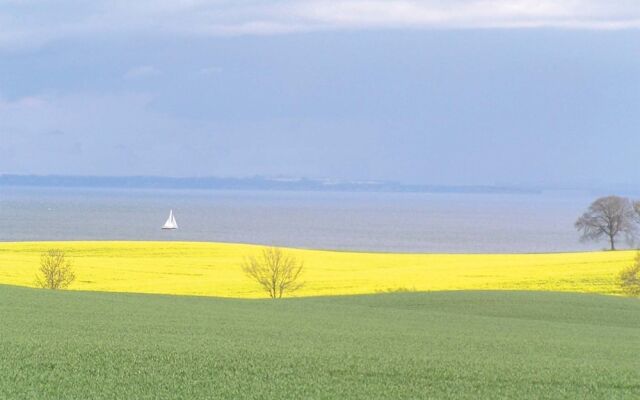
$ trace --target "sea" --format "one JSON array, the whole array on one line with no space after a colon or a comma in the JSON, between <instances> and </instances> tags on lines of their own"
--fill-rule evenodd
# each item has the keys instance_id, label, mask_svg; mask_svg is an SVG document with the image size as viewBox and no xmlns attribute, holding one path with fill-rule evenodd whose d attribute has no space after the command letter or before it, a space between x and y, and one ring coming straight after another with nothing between
<instances>
[{"instance_id":1,"label":"sea","mask_svg":"<svg viewBox=\"0 0 640 400\"><path fill-rule=\"evenodd\" d=\"M0 187L0 241L118 240L201 241L245 243L320 249L389 252L470 253L525 253L597 250L606 247L606 243L581 243L573 223L594 199L593 194L567 191L531 193L381 193L186 190ZM161 229L170 211L174 211L179 229L170 231Z\"/></svg>"}]
</instances>

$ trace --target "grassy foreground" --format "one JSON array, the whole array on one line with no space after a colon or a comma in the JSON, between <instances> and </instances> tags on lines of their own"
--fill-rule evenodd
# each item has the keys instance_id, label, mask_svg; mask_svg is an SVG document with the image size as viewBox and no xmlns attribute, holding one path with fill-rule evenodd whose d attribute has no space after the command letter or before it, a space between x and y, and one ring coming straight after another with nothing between
<instances>
[{"instance_id":1,"label":"grassy foreground","mask_svg":"<svg viewBox=\"0 0 640 400\"><path fill-rule=\"evenodd\" d=\"M291 299L282 301L229 299L90 292L58 292L0 285L0 398L33 399L104 399L123 398L156 399L243 398L303 399L326 398L378 399L403 398L494 398L526 399L565 398L640 399L640 372L637 349L640 338L640 301L621 297L547 292L455 292L409 293Z\"/></svg>"},{"instance_id":2,"label":"grassy foreground","mask_svg":"<svg viewBox=\"0 0 640 400\"><path fill-rule=\"evenodd\" d=\"M547 290L615 294L619 292L615 279L620 270L631 263L635 252L597 252L589 253L474 255L406 254L338 252L295 249L291 251L306 262L305 286L297 296L357 294L404 290L428 291L434 290L502 289L515 290ZM245 257L261 250L259 246L239 244L159 242L21 242L17 243L0 243L0 283L27 286L33 286L41 252L54 247L65 249L73 259L77 280L69 289L84 290L217 296L224 297L256 298L265 296L241 272L240 265Z\"/></svg>"}]
</instances>

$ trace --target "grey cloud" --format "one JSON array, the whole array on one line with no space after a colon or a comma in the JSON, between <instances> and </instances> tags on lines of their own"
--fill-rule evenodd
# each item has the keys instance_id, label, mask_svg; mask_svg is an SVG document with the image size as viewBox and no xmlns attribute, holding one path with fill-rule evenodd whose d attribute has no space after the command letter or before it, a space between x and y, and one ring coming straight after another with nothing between
<instances>
[{"instance_id":1,"label":"grey cloud","mask_svg":"<svg viewBox=\"0 0 640 400\"><path fill-rule=\"evenodd\" d=\"M572 29L640 29L640 8L635 0L580 0L568 1L546 0L409 0L388 1L378 0L347 0L343 1L311 0L233 1L213 1L195 0L184 2L169 0L110 1L102 0L80 3L69 0L50 1L6 1L0 4L0 47L9 48L36 45L65 38L77 38L89 35L128 35L137 33L163 35L210 36L251 34L255 35L339 29L402 28L491 28L552 27Z\"/></svg>"},{"instance_id":2,"label":"grey cloud","mask_svg":"<svg viewBox=\"0 0 640 400\"><path fill-rule=\"evenodd\" d=\"M69 154L76 156L84 154L83 153L83 145L81 142L77 141L73 143L72 143L69 148Z\"/></svg>"},{"instance_id":3,"label":"grey cloud","mask_svg":"<svg viewBox=\"0 0 640 400\"><path fill-rule=\"evenodd\" d=\"M130 69L124 75L125 79L140 79L157 76L161 74L161 71L157 67L150 65L143 65L141 66L137 66Z\"/></svg>"},{"instance_id":4,"label":"grey cloud","mask_svg":"<svg viewBox=\"0 0 640 400\"><path fill-rule=\"evenodd\" d=\"M637 161L639 110L637 39L640 31L574 32L555 30L419 31L326 33L270 37L254 36L200 40L156 37L138 42L107 39L96 43L90 34L74 42L57 42L36 51L26 51L2 57L0 73L0 173L117 175L220 176L282 175L355 179L387 179L436 184L548 183L615 179L640 183ZM300 6L291 16L316 13L313 21L336 18ZM130 18L113 25L115 31L134 24ZM159 77L142 79L145 73L163 73ZM376 15L364 13L359 17L375 21ZM127 70L139 80L123 79ZM392 17L401 20L402 6ZM337 8L361 2L341 2ZM233 19L241 22L242 12Z\"/></svg>"},{"instance_id":5,"label":"grey cloud","mask_svg":"<svg viewBox=\"0 0 640 400\"><path fill-rule=\"evenodd\" d=\"M52 129L54 130L49 130L43 133L44 136L54 136L61 137L59 136L64 136L67 134L63 131L58 129Z\"/></svg>"},{"instance_id":6,"label":"grey cloud","mask_svg":"<svg viewBox=\"0 0 640 400\"><path fill-rule=\"evenodd\" d=\"M219 73L223 71L224 70L220 67L216 67L214 66L212 67L206 67L202 68L198 71L200 75L206 75L204 76L214 75Z\"/></svg>"}]
</instances>

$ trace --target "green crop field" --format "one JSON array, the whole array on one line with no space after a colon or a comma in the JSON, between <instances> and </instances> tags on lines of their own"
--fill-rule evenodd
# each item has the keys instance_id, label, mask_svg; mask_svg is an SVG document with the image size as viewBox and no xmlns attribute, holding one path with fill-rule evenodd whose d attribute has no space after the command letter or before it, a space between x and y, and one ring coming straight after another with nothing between
<instances>
[{"instance_id":1,"label":"green crop field","mask_svg":"<svg viewBox=\"0 0 640 400\"><path fill-rule=\"evenodd\" d=\"M292 299L280 301L228 299L94 292L58 292L0 285L0 398L59 399L155 399L240 398L244 399L409 398L507 398L516 399L569 398L640 399L640 300L609 296L547 292L481 291L384 294L373 295Z\"/></svg>"}]
</instances>

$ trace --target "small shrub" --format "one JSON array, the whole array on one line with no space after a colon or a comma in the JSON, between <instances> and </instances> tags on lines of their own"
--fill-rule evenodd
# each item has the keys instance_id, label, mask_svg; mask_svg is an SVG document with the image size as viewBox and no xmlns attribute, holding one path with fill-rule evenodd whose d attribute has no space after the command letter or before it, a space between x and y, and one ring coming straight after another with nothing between
<instances>
[{"instance_id":1,"label":"small shrub","mask_svg":"<svg viewBox=\"0 0 640 400\"><path fill-rule=\"evenodd\" d=\"M625 294L632 296L640 296L640 254L638 254L634 263L634 264L627 267L620 272L619 279L619 283L622 290Z\"/></svg>"},{"instance_id":2,"label":"small shrub","mask_svg":"<svg viewBox=\"0 0 640 400\"><path fill-rule=\"evenodd\" d=\"M266 291L271 299L281 299L285 293L291 293L301 288L303 284L300 279L304 266L303 262L298 260L294 256L274 247L275 248L265 248L259 257L253 256L247 258L242 266L243 272L250 278L260 285L263 290Z\"/></svg>"},{"instance_id":3,"label":"small shrub","mask_svg":"<svg viewBox=\"0 0 640 400\"><path fill-rule=\"evenodd\" d=\"M57 249L51 249L46 252L42 253L41 257L39 273L36 277L36 285L42 288L54 289L63 289L68 287L75 279L75 274L73 271L70 260L66 256L64 251Z\"/></svg>"}]
</instances>

